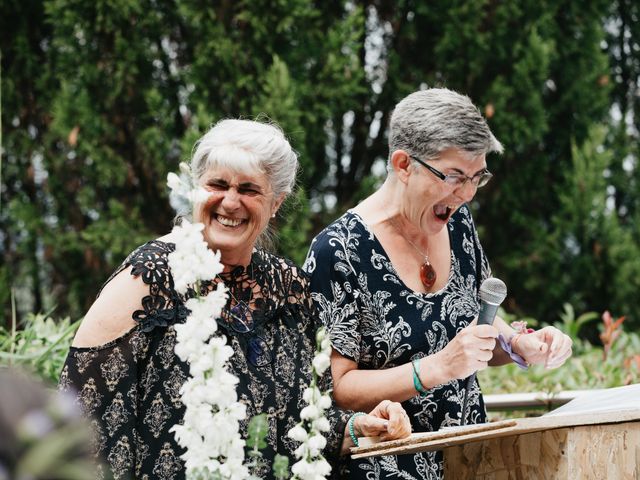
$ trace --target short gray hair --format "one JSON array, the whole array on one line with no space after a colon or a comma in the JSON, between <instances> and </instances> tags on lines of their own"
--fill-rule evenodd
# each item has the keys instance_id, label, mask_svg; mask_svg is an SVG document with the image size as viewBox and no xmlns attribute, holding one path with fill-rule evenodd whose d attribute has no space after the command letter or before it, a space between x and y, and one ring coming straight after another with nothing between
<instances>
[{"instance_id":1,"label":"short gray hair","mask_svg":"<svg viewBox=\"0 0 640 480\"><path fill-rule=\"evenodd\" d=\"M396 106L391 116L389 132L389 162L393 151L403 150L424 160L436 159L443 150L453 147L472 154L475 156L492 152L502 153L503 147L492 133L486 121L478 109L467 96L445 88L433 88L412 93L400 101Z\"/></svg>"},{"instance_id":2,"label":"short gray hair","mask_svg":"<svg viewBox=\"0 0 640 480\"><path fill-rule=\"evenodd\" d=\"M225 167L238 172L258 172L265 173L275 195L290 195L295 185L297 171L299 167L297 154L292 148L281 129L275 124L249 120L233 119L225 119L218 122L195 143L191 164L191 170L196 184L210 168Z\"/></svg>"}]
</instances>

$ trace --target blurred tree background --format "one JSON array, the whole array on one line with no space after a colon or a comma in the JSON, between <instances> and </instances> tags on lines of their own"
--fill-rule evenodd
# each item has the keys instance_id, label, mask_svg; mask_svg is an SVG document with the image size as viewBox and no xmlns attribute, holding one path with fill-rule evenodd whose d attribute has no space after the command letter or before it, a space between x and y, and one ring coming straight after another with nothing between
<instances>
[{"instance_id":1,"label":"blurred tree background","mask_svg":"<svg viewBox=\"0 0 640 480\"><path fill-rule=\"evenodd\" d=\"M387 153L386 126L394 104L407 94L420 88L444 86L467 94L479 105L507 152L487 159L495 179L479 193L471 206L494 271L510 287L506 310L552 323L567 302L579 312L608 310L627 317L627 325L640 328L640 211L638 151L640 124L640 3L630 0L498 1L494 0L372 1L248 0L203 2L195 0L3 0L0 13L2 155L0 202L0 311L3 326L11 320L13 297L18 316L54 309L56 317L80 318L93 300L102 282L135 246L170 231L173 214L168 202L166 175L190 156L192 144L211 124L224 117L253 118L261 113L280 123L301 156L300 192L278 219L279 251L300 262L314 233L372 191L383 179ZM583 331L594 338L595 327Z\"/></svg>"}]
</instances>

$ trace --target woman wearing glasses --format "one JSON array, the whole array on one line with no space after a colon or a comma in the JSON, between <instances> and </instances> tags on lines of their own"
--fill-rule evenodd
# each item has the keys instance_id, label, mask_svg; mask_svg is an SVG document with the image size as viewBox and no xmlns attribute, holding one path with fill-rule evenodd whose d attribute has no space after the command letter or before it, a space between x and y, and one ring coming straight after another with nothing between
<instances>
[{"instance_id":1,"label":"woman wearing glasses","mask_svg":"<svg viewBox=\"0 0 640 480\"><path fill-rule=\"evenodd\" d=\"M551 326L524 336L497 318L493 326L474 324L479 311L479 286L491 273L467 205L490 178L485 155L503 150L470 98L445 89L431 89L412 93L397 105L390 120L388 174L385 183L374 193L329 226L313 240L304 268L311 274L311 293L319 306L321 319L329 328L333 349L331 362L335 402L345 408L365 411L385 397L401 403L410 415L414 431L435 431L442 427L486 421L484 405L476 383L469 395L469 413L461 419L466 378L479 369L512 361L543 364L551 368L561 365L571 353L571 339ZM432 453L351 460L351 478L403 478L436 479L442 476L442 453ZM501 332L505 339L505 351L495 339Z\"/></svg>"},{"instance_id":2,"label":"woman wearing glasses","mask_svg":"<svg viewBox=\"0 0 640 480\"><path fill-rule=\"evenodd\" d=\"M317 317L309 293L307 276L291 262L260 248L270 221L294 185L299 160L281 131L273 125L243 120L224 120L215 125L196 145L190 169L196 182L210 193L205 202L194 209L193 218L204 224L204 236L210 248L220 252L225 271L202 287L208 289L223 281L231 294L218 324L234 351L227 368L238 377L237 396L247 406L247 418L267 412L269 420L268 444L255 475L272 479L271 463L277 453L291 457L299 444L287 437L287 431L300 421L300 410L305 404L302 394L310 382ZM96 435L95 447L115 478L183 479L182 452L169 428L181 422L184 412L179 393L189 371L175 353L175 324L184 321L187 314L184 298L176 292L166 256L175 249L170 235L141 246L132 253L108 281L79 328L60 378L61 389L76 389L78 403L92 419ZM352 445L351 434L397 438L410 434L410 424L400 404L386 400L373 407L370 415L356 415L332 407L328 415L331 426L324 455L333 462ZM241 424L242 435L245 439L247 424Z\"/></svg>"}]
</instances>

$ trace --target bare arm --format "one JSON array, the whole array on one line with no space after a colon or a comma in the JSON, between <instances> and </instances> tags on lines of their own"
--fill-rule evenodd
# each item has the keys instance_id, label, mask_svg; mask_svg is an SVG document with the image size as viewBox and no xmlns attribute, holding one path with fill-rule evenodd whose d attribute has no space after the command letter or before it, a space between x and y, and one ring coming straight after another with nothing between
<instances>
[{"instance_id":1,"label":"bare arm","mask_svg":"<svg viewBox=\"0 0 640 480\"><path fill-rule=\"evenodd\" d=\"M402 402L417 395L413 380L413 370L410 362L393 368L374 370L359 370L356 362L333 350L331 360L331 370L334 382L334 397L338 406L348 409L364 411L372 410L377 404L386 399L396 402ZM420 379L423 386L428 389L455 379L465 378L475 371L485 368L492 357L497 331L493 326L472 324L459 332L457 336L441 351L420 359Z\"/></svg>"},{"instance_id":2,"label":"bare arm","mask_svg":"<svg viewBox=\"0 0 640 480\"><path fill-rule=\"evenodd\" d=\"M507 353L503 350L498 341L496 343L491 361L489 362L489 366L501 366L512 362L512 360ZM501 334L508 340L516 331L510 326L500 317L496 315L493 325L498 331Z\"/></svg>"},{"instance_id":3,"label":"bare arm","mask_svg":"<svg viewBox=\"0 0 640 480\"><path fill-rule=\"evenodd\" d=\"M149 293L149 286L144 284L140 277L134 277L129 273L129 269L124 269L106 285L85 316L73 340L73 347L88 347L102 345L123 335L134 327L135 323L132 317L133 312L142 309L141 299Z\"/></svg>"}]
</instances>

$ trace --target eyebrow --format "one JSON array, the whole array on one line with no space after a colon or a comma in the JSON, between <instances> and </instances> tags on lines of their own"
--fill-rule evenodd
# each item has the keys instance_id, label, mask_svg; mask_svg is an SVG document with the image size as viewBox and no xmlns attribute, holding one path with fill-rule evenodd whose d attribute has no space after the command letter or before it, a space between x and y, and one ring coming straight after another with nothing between
<instances>
[{"instance_id":1,"label":"eyebrow","mask_svg":"<svg viewBox=\"0 0 640 480\"><path fill-rule=\"evenodd\" d=\"M262 191L262 187L259 185L252 182L243 182L237 185L240 188L250 188ZM225 180L221 178L212 178L207 181L207 184L214 184L228 187L229 183Z\"/></svg>"},{"instance_id":2,"label":"eyebrow","mask_svg":"<svg viewBox=\"0 0 640 480\"><path fill-rule=\"evenodd\" d=\"M488 170L487 166L486 166L474 173L471 177L472 178L482 173L486 173ZM457 168L453 167L452 170L457 173L461 175L465 175L467 174L463 171Z\"/></svg>"}]
</instances>

